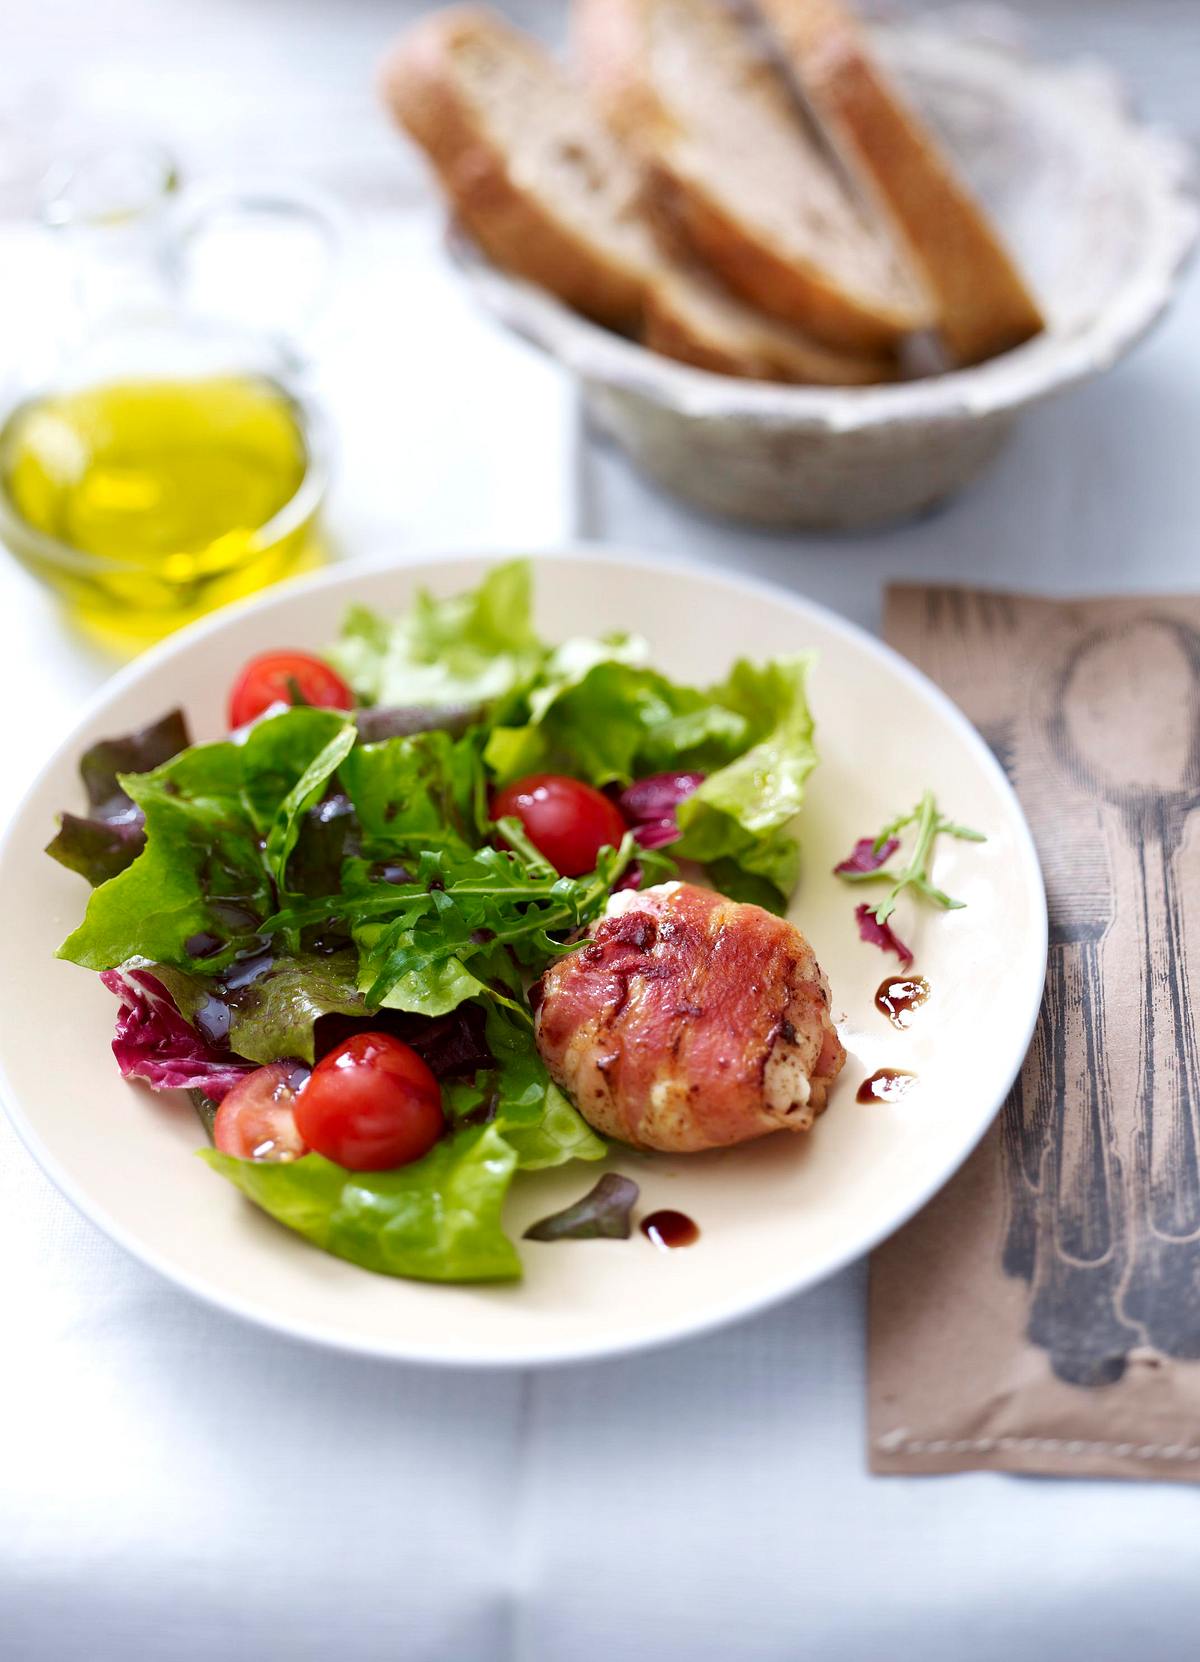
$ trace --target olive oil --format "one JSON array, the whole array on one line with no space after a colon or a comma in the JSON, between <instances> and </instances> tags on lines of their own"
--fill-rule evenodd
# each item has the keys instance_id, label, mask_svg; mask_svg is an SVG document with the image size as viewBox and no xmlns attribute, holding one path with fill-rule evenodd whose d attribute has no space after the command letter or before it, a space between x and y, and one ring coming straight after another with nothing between
<instances>
[{"instance_id":1,"label":"olive oil","mask_svg":"<svg viewBox=\"0 0 1200 1662\"><path fill-rule=\"evenodd\" d=\"M0 434L0 486L3 490L7 538L15 552L62 593L80 622L112 643L153 639L197 615L320 561L314 523L321 490L303 414L293 399L269 378L231 374L182 379L127 379L38 397L17 408Z\"/></svg>"}]
</instances>

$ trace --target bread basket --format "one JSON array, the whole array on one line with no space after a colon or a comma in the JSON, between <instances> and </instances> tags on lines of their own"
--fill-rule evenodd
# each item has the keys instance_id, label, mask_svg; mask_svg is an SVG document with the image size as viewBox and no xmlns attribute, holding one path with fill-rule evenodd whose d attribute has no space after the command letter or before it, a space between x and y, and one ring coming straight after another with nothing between
<instances>
[{"instance_id":1,"label":"bread basket","mask_svg":"<svg viewBox=\"0 0 1200 1662\"><path fill-rule=\"evenodd\" d=\"M977 367L881 387L840 389L741 381L678 365L589 322L543 291L497 271L458 230L451 236L452 251L482 303L507 325L551 354L579 378L591 416L657 483L706 512L767 524L850 528L915 514L962 488L994 457L1022 410L1114 365L1145 333L1168 305L1195 239L1198 215L1187 185L1190 155L1183 143L1135 121L1111 75L1091 64L1045 66L1006 46L966 39L925 24L874 30L878 52L943 139L996 219L1033 283L1050 323L1042 337Z\"/></svg>"}]
</instances>

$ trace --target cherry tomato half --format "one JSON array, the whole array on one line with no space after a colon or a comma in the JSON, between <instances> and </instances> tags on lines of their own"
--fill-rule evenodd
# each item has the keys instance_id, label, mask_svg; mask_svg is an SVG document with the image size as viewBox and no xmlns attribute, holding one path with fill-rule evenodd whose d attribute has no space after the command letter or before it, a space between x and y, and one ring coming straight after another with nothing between
<instances>
[{"instance_id":1,"label":"cherry tomato half","mask_svg":"<svg viewBox=\"0 0 1200 1662\"><path fill-rule=\"evenodd\" d=\"M594 869L601 847L619 846L627 826L617 806L595 788L566 776L545 774L531 776L509 785L497 793L490 808L494 819L511 816L519 819L533 844L562 876L580 876Z\"/></svg>"},{"instance_id":2,"label":"cherry tomato half","mask_svg":"<svg viewBox=\"0 0 1200 1662\"><path fill-rule=\"evenodd\" d=\"M247 663L232 687L229 706L229 726L234 730L254 720L274 703L302 703L323 708L351 709L354 704L354 696L347 684L330 666L317 657L298 651L276 651L257 656Z\"/></svg>"},{"instance_id":3,"label":"cherry tomato half","mask_svg":"<svg viewBox=\"0 0 1200 1662\"><path fill-rule=\"evenodd\" d=\"M334 1162L351 1170L374 1171L405 1165L424 1156L437 1141L445 1127L439 1083L431 1071L413 1049L385 1032L358 1033L329 1053L318 1064L295 1104L296 1124L306 1144Z\"/></svg>"},{"instance_id":4,"label":"cherry tomato half","mask_svg":"<svg viewBox=\"0 0 1200 1662\"><path fill-rule=\"evenodd\" d=\"M282 1061L260 1067L238 1082L220 1103L215 1116L213 1132L216 1149L243 1159L282 1161L298 1158L307 1151L296 1125L293 1109L300 1090L308 1076L308 1068L296 1062Z\"/></svg>"}]
</instances>

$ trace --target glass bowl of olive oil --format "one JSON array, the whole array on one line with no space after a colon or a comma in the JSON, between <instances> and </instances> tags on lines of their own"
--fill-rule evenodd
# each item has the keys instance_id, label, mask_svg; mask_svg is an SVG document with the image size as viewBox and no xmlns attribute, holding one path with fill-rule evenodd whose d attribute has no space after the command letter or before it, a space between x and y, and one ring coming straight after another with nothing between
<instances>
[{"instance_id":1,"label":"glass bowl of olive oil","mask_svg":"<svg viewBox=\"0 0 1200 1662\"><path fill-rule=\"evenodd\" d=\"M267 375L226 371L178 376L137 375L41 393L16 406L0 430L0 541L59 593L76 623L118 650L145 644L209 610L321 562L317 521L326 486L326 460L316 411Z\"/></svg>"},{"instance_id":2,"label":"glass bowl of olive oil","mask_svg":"<svg viewBox=\"0 0 1200 1662\"><path fill-rule=\"evenodd\" d=\"M306 313L327 285L339 234L332 214L309 193L266 187L186 191L171 155L154 145L118 143L66 158L49 171L43 189L42 220L56 240L72 294L57 321L53 368L0 419L0 542L59 593L76 622L111 649L126 654L203 613L321 562L318 520L328 476L328 443L317 409L301 392L305 358L287 324ZM190 283L224 248L215 268L225 279L223 304L197 305ZM238 228L259 238L230 258L228 238ZM271 303L248 322L237 305L265 294Z\"/></svg>"}]
</instances>

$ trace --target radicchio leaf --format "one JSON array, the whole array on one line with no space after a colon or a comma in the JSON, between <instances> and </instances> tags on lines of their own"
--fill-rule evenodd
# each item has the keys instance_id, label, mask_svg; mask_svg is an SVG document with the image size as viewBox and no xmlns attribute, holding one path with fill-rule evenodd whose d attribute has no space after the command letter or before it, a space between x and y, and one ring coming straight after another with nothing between
<instances>
[{"instance_id":1,"label":"radicchio leaf","mask_svg":"<svg viewBox=\"0 0 1200 1662\"><path fill-rule=\"evenodd\" d=\"M635 826L642 823L672 819L680 802L690 795L704 782L705 776L701 771L660 773L635 781L618 794L618 805L629 823Z\"/></svg>"},{"instance_id":2,"label":"radicchio leaf","mask_svg":"<svg viewBox=\"0 0 1200 1662\"><path fill-rule=\"evenodd\" d=\"M880 869L900 846L899 837L888 837L877 849L875 839L863 838L857 841L851 854L833 868L835 874L840 875L869 873Z\"/></svg>"},{"instance_id":3,"label":"radicchio leaf","mask_svg":"<svg viewBox=\"0 0 1200 1662\"><path fill-rule=\"evenodd\" d=\"M673 815L669 817L638 824L634 827L634 838L640 847L647 849L663 847L677 840L680 831Z\"/></svg>"},{"instance_id":4,"label":"radicchio leaf","mask_svg":"<svg viewBox=\"0 0 1200 1662\"><path fill-rule=\"evenodd\" d=\"M544 1242L572 1239L606 1238L627 1239L631 1233L631 1213L639 1195L639 1186L632 1179L616 1173L606 1173L587 1194L574 1204L537 1222L525 1231L524 1238Z\"/></svg>"},{"instance_id":5,"label":"radicchio leaf","mask_svg":"<svg viewBox=\"0 0 1200 1662\"><path fill-rule=\"evenodd\" d=\"M80 771L91 812L85 817L63 813L59 831L45 851L60 863L84 876L95 887L122 872L144 847L143 815L119 784L118 775L149 772L185 749L191 741L182 711L173 710L155 722L126 736L99 741L81 758Z\"/></svg>"},{"instance_id":6,"label":"radicchio leaf","mask_svg":"<svg viewBox=\"0 0 1200 1662\"><path fill-rule=\"evenodd\" d=\"M857 907L855 913L861 939L877 946L882 950L895 952L903 968L908 969L914 961L914 954L896 935L889 923L879 921L870 907L864 903Z\"/></svg>"},{"instance_id":7,"label":"radicchio leaf","mask_svg":"<svg viewBox=\"0 0 1200 1662\"><path fill-rule=\"evenodd\" d=\"M670 772L653 775L634 782L623 790L611 792L627 824L632 828L635 840L641 848L651 850L665 847L677 840L680 834L676 816L677 806L705 780L702 772ZM642 872L635 862L616 886L622 889L641 885Z\"/></svg>"},{"instance_id":8,"label":"radicchio leaf","mask_svg":"<svg viewBox=\"0 0 1200 1662\"><path fill-rule=\"evenodd\" d=\"M358 1018L340 1014L321 1015L314 1028L314 1052L318 1060L355 1034L366 1031L385 1031L411 1046L439 1080L471 1077L480 1069L493 1067L495 1060L485 1034L486 1011L478 1001L464 1003L445 1016L428 1017L386 1009Z\"/></svg>"},{"instance_id":9,"label":"radicchio leaf","mask_svg":"<svg viewBox=\"0 0 1200 1662\"><path fill-rule=\"evenodd\" d=\"M196 1089L212 1102L218 1102L252 1069L252 1065L207 1044L182 1016L162 983L143 969L108 970L101 974L102 983L122 1000L112 1047L123 1077L145 1080L153 1089Z\"/></svg>"}]
</instances>

